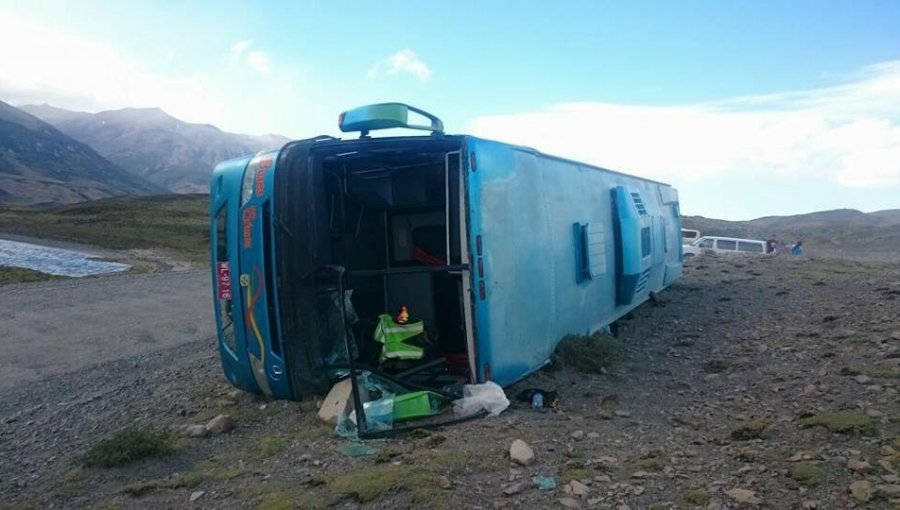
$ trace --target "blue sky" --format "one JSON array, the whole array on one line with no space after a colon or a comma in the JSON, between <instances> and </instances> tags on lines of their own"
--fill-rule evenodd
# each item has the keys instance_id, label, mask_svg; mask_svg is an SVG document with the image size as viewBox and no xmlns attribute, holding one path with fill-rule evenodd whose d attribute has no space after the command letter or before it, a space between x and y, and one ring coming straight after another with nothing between
<instances>
[{"instance_id":1,"label":"blue sky","mask_svg":"<svg viewBox=\"0 0 900 510\"><path fill-rule=\"evenodd\" d=\"M530 145L544 151L670 182L679 187L684 213L734 219L847 207L868 211L900 207L900 10L894 1L674 2L253 2L18 2L0 0L0 60L10 65L0 66L0 99L15 104L39 102L88 111L134 106L158 106L185 120L212 123L226 130L258 134L274 132L295 138L335 132L338 112L361 103L399 100L425 108L443 118L447 129Z\"/></svg>"}]
</instances>

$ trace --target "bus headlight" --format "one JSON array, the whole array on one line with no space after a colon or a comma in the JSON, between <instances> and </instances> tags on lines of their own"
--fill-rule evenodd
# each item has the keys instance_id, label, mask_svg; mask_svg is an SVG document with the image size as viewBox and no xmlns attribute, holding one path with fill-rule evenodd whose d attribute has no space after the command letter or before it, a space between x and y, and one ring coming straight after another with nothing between
<instances>
[{"instance_id":1,"label":"bus headlight","mask_svg":"<svg viewBox=\"0 0 900 510\"><path fill-rule=\"evenodd\" d=\"M244 173L241 188L241 206L246 204L253 194L254 190L254 185L259 168L258 160L251 160L251 161Z\"/></svg>"}]
</instances>

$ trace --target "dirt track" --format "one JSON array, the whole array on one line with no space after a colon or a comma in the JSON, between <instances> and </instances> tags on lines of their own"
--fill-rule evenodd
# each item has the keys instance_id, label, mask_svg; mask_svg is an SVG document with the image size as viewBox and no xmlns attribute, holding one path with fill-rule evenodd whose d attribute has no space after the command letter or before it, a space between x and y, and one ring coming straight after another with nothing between
<instances>
[{"instance_id":1,"label":"dirt track","mask_svg":"<svg viewBox=\"0 0 900 510\"><path fill-rule=\"evenodd\" d=\"M211 338L214 334L210 297L210 276L206 270L178 272L116 275L5 286L0 288L0 390L36 381L47 376L71 371L88 366L163 349L195 340Z\"/></svg>"}]
</instances>

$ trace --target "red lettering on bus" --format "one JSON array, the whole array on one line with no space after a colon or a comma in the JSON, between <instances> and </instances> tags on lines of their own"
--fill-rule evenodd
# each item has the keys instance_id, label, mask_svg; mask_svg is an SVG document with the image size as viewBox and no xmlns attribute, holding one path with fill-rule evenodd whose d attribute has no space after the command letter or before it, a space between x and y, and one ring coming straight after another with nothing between
<instances>
[{"instance_id":1,"label":"red lettering on bus","mask_svg":"<svg viewBox=\"0 0 900 510\"><path fill-rule=\"evenodd\" d=\"M272 165L273 159L270 155L260 160L258 170L256 174L256 196L262 196L265 190L265 182L264 180L266 172Z\"/></svg>"},{"instance_id":2,"label":"red lettering on bus","mask_svg":"<svg viewBox=\"0 0 900 510\"><path fill-rule=\"evenodd\" d=\"M252 226L257 217L257 210L255 205L251 205L243 211L242 215L243 231L243 247L249 250L252 246Z\"/></svg>"}]
</instances>

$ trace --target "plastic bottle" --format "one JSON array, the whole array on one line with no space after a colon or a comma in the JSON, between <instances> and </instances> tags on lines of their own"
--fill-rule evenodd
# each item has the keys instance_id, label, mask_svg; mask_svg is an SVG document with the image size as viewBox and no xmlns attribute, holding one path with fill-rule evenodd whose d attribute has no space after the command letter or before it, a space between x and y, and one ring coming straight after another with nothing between
<instances>
[{"instance_id":1,"label":"plastic bottle","mask_svg":"<svg viewBox=\"0 0 900 510\"><path fill-rule=\"evenodd\" d=\"M544 399L543 398L543 394L542 394L538 392L533 395L532 400L532 407L536 409L540 409L543 408Z\"/></svg>"}]
</instances>

